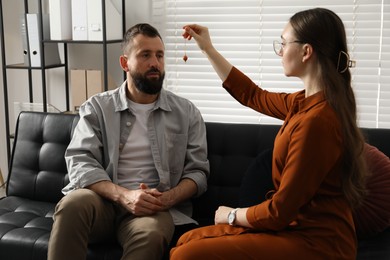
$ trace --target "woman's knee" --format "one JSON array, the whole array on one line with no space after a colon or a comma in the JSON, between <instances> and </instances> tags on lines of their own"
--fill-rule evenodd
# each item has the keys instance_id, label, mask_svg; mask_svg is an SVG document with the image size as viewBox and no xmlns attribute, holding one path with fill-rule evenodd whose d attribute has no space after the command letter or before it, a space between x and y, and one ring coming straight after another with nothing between
<instances>
[{"instance_id":1,"label":"woman's knee","mask_svg":"<svg viewBox=\"0 0 390 260\"><path fill-rule=\"evenodd\" d=\"M203 251L204 247L199 249L196 245L194 249L191 245L186 244L176 247L172 248L170 251L170 259L173 260L179 260L183 259L190 260L195 259L193 260L204 259L211 259L209 255Z\"/></svg>"}]
</instances>

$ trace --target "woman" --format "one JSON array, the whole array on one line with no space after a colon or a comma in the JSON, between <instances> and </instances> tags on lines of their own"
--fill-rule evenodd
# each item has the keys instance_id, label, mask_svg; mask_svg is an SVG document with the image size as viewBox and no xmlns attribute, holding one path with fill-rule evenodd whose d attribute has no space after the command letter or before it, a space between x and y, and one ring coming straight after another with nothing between
<instances>
[{"instance_id":1,"label":"woman","mask_svg":"<svg viewBox=\"0 0 390 260\"><path fill-rule=\"evenodd\" d=\"M304 90L292 94L268 92L260 88L241 72L230 64L212 45L207 28L197 25L185 25L183 36L188 39L194 38L200 48L205 54L223 82L223 87L239 102L261 113L284 120L283 124L275 140L272 167L272 176L275 190L269 193L269 199L257 205L246 208L234 209L223 206L219 207L215 215L215 225L192 230L183 235L171 252L171 259L314 259L355 259L357 246L352 210L358 205L365 192L364 183L366 172L362 154L365 141L356 123L356 105L351 83L351 76L349 68L352 64L347 53L347 47L345 31L342 21L334 12L321 8L315 8L297 13L291 17L282 34L280 42L274 41L275 52L281 56L285 75L297 77L303 81Z\"/></svg>"}]
</instances>

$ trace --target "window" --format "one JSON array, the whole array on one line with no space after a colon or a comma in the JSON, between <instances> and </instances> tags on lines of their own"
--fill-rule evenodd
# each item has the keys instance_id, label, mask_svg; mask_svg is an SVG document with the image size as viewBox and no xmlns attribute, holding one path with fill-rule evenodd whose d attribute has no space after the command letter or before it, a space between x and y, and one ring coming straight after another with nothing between
<instances>
[{"instance_id":1,"label":"window","mask_svg":"<svg viewBox=\"0 0 390 260\"><path fill-rule=\"evenodd\" d=\"M208 27L215 47L235 66L264 88L271 91L293 92L304 88L299 79L289 78L284 75L280 57L275 54L272 47L273 40L279 39L285 25L293 14L301 10L317 7L323 7L335 11L344 22L347 33L350 57L357 61L356 67L351 69L353 80L353 86L358 103L359 125L365 127L379 127L390 128L390 2L386 0L330 0L325 2L320 0L214 0L153 0L152 11L153 23L162 34L166 47L166 88L191 100L200 110L205 120L219 122L264 123L279 124L279 121L260 114L239 104L221 87L221 82L206 58L197 47L194 40L186 41L181 37L183 24L197 23ZM182 58L186 51L189 60L185 63Z\"/></svg>"}]
</instances>

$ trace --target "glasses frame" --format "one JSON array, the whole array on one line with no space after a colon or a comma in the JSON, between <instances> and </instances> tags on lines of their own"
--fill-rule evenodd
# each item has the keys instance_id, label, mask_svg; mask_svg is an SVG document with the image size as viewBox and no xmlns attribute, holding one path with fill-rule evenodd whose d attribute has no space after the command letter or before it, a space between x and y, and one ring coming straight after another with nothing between
<instances>
[{"instance_id":1,"label":"glasses frame","mask_svg":"<svg viewBox=\"0 0 390 260\"><path fill-rule=\"evenodd\" d=\"M282 52L284 48L287 44L294 43L305 44L305 42L298 40L286 42L281 42L277 40L274 40L273 43L273 48L276 55L281 56L282 56Z\"/></svg>"}]
</instances>

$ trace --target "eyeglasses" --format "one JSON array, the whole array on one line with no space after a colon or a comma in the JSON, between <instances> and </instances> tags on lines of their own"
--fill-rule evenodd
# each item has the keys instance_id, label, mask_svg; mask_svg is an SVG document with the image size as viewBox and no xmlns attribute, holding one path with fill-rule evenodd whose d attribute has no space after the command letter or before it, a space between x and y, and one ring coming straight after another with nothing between
<instances>
[{"instance_id":1,"label":"eyeglasses","mask_svg":"<svg viewBox=\"0 0 390 260\"><path fill-rule=\"evenodd\" d=\"M273 42L273 47L275 52L278 56L282 56L282 52L284 48L287 44L294 43L304 44L304 42L298 40L287 42L282 42L282 43L276 40L274 41Z\"/></svg>"}]
</instances>

